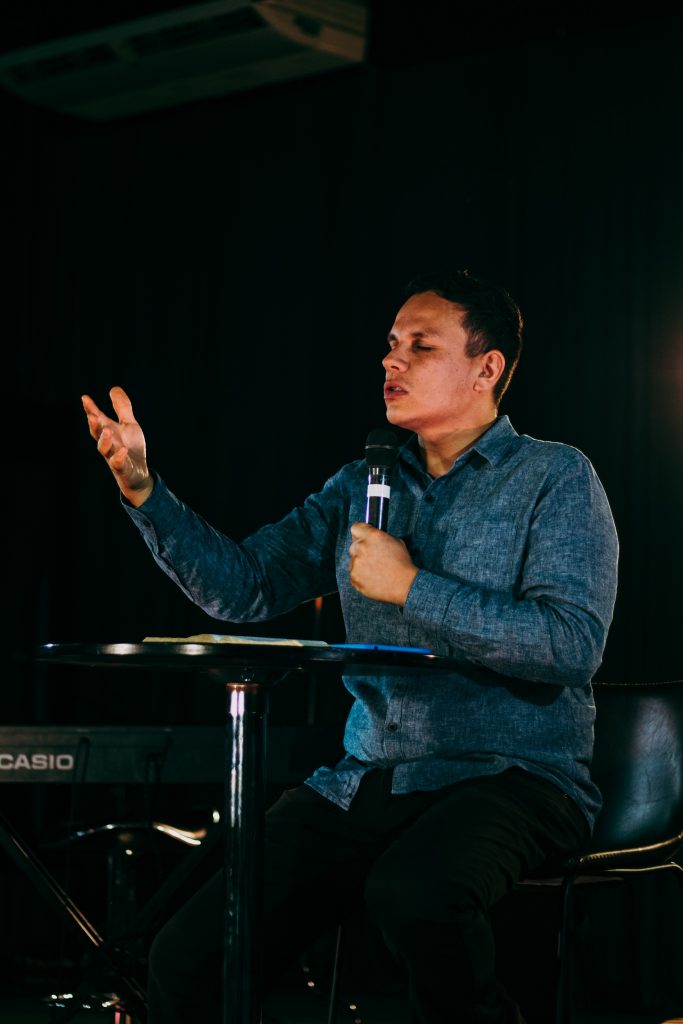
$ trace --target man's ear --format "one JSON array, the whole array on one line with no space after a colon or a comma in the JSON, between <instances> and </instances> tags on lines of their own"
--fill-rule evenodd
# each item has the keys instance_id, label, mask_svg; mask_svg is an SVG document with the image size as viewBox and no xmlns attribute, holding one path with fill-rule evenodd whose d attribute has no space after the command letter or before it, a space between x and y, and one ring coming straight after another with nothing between
<instances>
[{"instance_id":1,"label":"man's ear","mask_svg":"<svg viewBox=\"0 0 683 1024\"><path fill-rule=\"evenodd\" d=\"M493 349L488 351L481 356L481 366L479 374L475 383L475 390L480 391L492 391L505 369L505 358L499 350Z\"/></svg>"}]
</instances>

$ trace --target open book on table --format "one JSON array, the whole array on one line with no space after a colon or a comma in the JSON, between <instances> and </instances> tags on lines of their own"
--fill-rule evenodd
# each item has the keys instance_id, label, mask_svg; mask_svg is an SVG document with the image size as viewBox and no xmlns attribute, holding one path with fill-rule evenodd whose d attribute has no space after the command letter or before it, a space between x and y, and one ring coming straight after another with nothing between
<instances>
[{"instance_id":1,"label":"open book on table","mask_svg":"<svg viewBox=\"0 0 683 1024\"><path fill-rule=\"evenodd\" d=\"M148 636L144 638L144 642L189 643L201 643L206 644L211 643L256 644L263 645L294 646L299 647L303 646L326 647L330 646L325 641L315 640L234 635L225 635L210 633L199 634L181 637L157 636Z\"/></svg>"}]
</instances>

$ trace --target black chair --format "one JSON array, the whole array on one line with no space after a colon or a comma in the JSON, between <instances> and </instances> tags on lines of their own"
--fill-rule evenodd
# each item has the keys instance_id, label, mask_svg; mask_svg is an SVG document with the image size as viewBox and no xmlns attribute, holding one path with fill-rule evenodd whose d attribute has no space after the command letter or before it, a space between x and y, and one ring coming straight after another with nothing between
<instances>
[{"instance_id":1,"label":"black chair","mask_svg":"<svg viewBox=\"0 0 683 1024\"><path fill-rule=\"evenodd\" d=\"M560 878L537 877L525 880L516 888L561 886L561 903L558 943L558 979L555 1024L570 1024L573 1009L575 947L577 939L575 899L577 884L592 883L581 890L589 893L596 883L629 882L648 873L673 872L683 885L683 868L675 859L683 847L683 680L646 684L595 684L596 722L592 776L602 791L604 803L587 849L564 864Z\"/></svg>"},{"instance_id":2,"label":"black chair","mask_svg":"<svg viewBox=\"0 0 683 1024\"><path fill-rule=\"evenodd\" d=\"M603 795L604 803L588 848L547 875L541 873L518 884L517 892L550 888L560 892L560 918L558 924L558 980L554 1024L570 1024L573 1010L575 945L577 941L575 893L579 884L586 893L596 884L630 881L647 873L673 872L683 884L683 867L674 859L683 848L683 680L649 684L595 684L596 720L592 774ZM332 971L327 1024L336 1024L341 1006L338 992L344 930L340 925Z\"/></svg>"}]
</instances>

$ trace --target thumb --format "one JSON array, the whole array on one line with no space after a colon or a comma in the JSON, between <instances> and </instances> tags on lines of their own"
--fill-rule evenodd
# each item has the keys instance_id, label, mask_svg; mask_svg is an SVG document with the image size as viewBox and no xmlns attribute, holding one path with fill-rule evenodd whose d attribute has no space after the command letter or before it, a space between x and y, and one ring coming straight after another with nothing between
<instances>
[{"instance_id":1,"label":"thumb","mask_svg":"<svg viewBox=\"0 0 683 1024\"><path fill-rule=\"evenodd\" d=\"M125 391L119 386L113 386L109 393L112 404L120 423L129 422L135 422L131 401Z\"/></svg>"}]
</instances>

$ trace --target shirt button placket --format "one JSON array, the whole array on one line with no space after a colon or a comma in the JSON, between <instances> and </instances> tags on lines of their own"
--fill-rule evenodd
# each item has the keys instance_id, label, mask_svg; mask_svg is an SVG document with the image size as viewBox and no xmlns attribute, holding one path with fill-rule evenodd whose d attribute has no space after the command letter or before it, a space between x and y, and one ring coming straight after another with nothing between
<instances>
[{"instance_id":1,"label":"shirt button placket","mask_svg":"<svg viewBox=\"0 0 683 1024\"><path fill-rule=\"evenodd\" d=\"M394 718L389 718L385 721L384 736L384 750L385 756L393 760L400 757L401 753L400 727L398 722Z\"/></svg>"}]
</instances>

